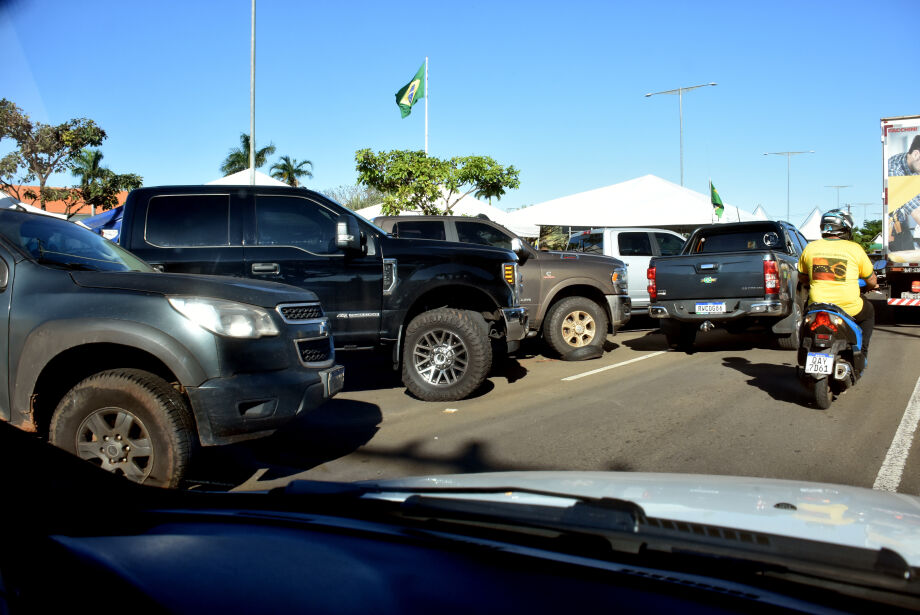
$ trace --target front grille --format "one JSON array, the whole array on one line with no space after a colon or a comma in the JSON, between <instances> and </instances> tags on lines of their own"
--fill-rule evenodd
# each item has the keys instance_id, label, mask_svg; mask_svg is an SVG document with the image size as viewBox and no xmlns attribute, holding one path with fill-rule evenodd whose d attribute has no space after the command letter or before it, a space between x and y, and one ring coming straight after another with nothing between
<instances>
[{"instance_id":1,"label":"front grille","mask_svg":"<svg viewBox=\"0 0 920 615\"><path fill-rule=\"evenodd\" d=\"M323 338L312 340L299 340L295 342L300 360L304 363L317 363L327 361L331 358L332 346L329 338Z\"/></svg>"},{"instance_id":2,"label":"front grille","mask_svg":"<svg viewBox=\"0 0 920 615\"><path fill-rule=\"evenodd\" d=\"M277 309L286 322L297 322L320 318L324 315L320 303L305 303L303 304L287 304L279 305Z\"/></svg>"}]
</instances>

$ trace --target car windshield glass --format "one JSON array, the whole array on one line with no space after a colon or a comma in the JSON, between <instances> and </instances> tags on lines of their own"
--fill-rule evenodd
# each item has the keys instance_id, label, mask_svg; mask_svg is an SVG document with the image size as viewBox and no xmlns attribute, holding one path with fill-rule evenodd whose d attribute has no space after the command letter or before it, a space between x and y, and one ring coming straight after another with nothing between
<instances>
[{"instance_id":1,"label":"car windshield glass","mask_svg":"<svg viewBox=\"0 0 920 615\"><path fill-rule=\"evenodd\" d=\"M115 244L92 232L73 223L38 215L20 216L8 215L0 216L0 232L8 241L24 250L41 263L77 269L100 271L154 271L145 262Z\"/></svg>"}]
</instances>

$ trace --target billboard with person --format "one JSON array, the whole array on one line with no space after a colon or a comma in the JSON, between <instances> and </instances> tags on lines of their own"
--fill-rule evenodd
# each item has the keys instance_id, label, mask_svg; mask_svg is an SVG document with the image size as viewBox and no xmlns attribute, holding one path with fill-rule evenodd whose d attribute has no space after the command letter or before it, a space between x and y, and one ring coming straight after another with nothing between
<instances>
[{"instance_id":1,"label":"billboard with person","mask_svg":"<svg viewBox=\"0 0 920 615\"><path fill-rule=\"evenodd\" d=\"M884 241L890 259L896 262L917 261L920 254L920 187L920 115L892 118L882 118L881 123L883 151L883 200L885 204Z\"/></svg>"}]
</instances>

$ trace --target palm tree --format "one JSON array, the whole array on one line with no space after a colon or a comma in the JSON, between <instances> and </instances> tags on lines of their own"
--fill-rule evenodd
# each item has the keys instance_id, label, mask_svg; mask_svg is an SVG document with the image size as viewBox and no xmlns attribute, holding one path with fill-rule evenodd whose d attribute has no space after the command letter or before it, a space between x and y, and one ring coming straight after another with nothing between
<instances>
[{"instance_id":1,"label":"palm tree","mask_svg":"<svg viewBox=\"0 0 920 615\"><path fill-rule=\"evenodd\" d=\"M72 169L72 174L80 179L80 186L83 190L98 180L105 170L101 165L103 155L101 150L85 148L74 158L74 165Z\"/></svg>"},{"instance_id":2,"label":"palm tree","mask_svg":"<svg viewBox=\"0 0 920 615\"><path fill-rule=\"evenodd\" d=\"M304 168L306 164L312 169L313 163L308 160L298 161L287 156L281 156L278 162L272 165L270 169L272 177L284 182L293 187L300 186L299 177L313 178L311 170Z\"/></svg>"},{"instance_id":3,"label":"palm tree","mask_svg":"<svg viewBox=\"0 0 920 615\"><path fill-rule=\"evenodd\" d=\"M249 168L249 156L250 140L249 135L245 133L241 133L240 138L241 147L231 149L228 154L220 169L225 176L245 170ZM272 143L261 149L256 148L255 153L255 168L263 167L267 161L268 156L274 154L276 148Z\"/></svg>"}]
</instances>

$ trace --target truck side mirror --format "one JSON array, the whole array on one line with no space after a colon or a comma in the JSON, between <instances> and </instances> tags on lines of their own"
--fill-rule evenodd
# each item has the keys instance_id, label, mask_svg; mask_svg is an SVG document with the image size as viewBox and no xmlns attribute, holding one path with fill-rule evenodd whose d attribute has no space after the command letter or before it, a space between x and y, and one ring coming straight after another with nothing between
<instances>
[{"instance_id":1,"label":"truck side mirror","mask_svg":"<svg viewBox=\"0 0 920 615\"><path fill-rule=\"evenodd\" d=\"M357 252L363 254L366 250L366 238L361 231L357 221L353 215L344 215L338 220L336 228L336 247L346 252Z\"/></svg>"},{"instance_id":2,"label":"truck side mirror","mask_svg":"<svg viewBox=\"0 0 920 615\"><path fill-rule=\"evenodd\" d=\"M513 237L511 240L511 250L518 256L519 262L522 265L530 258L530 253L525 246L522 240L518 237Z\"/></svg>"}]
</instances>

